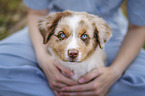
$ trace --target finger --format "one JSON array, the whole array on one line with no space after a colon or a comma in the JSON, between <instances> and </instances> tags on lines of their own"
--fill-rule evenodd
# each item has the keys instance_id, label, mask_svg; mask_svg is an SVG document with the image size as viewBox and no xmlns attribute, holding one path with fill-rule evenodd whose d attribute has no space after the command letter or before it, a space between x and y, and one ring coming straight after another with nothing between
<instances>
[{"instance_id":1,"label":"finger","mask_svg":"<svg viewBox=\"0 0 145 96\"><path fill-rule=\"evenodd\" d=\"M65 87L61 89L61 91L66 92L80 92L87 91L96 90L96 84L92 83L88 83L88 84L77 85Z\"/></svg>"},{"instance_id":2,"label":"finger","mask_svg":"<svg viewBox=\"0 0 145 96\"><path fill-rule=\"evenodd\" d=\"M108 96L109 92L110 91L106 90L105 91L103 94L103 96Z\"/></svg>"},{"instance_id":3,"label":"finger","mask_svg":"<svg viewBox=\"0 0 145 96\"><path fill-rule=\"evenodd\" d=\"M56 96L59 96L59 93L57 91L53 90L53 92L54 92Z\"/></svg>"},{"instance_id":4,"label":"finger","mask_svg":"<svg viewBox=\"0 0 145 96\"><path fill-rule=\"evenodd\" d=\"M71 71L73 70L69 70L71 69L65 67L57 62L55 64L57 68L58 68L66 75L70 77L71 77L75 74Z\"/></svg>"},{"instance_id":5,"label":"finger","mask_svg":"<svg viewBox=\"0 0 145 96\"><path fill-rule=\"evenodd\" d=\"M109 92L109 87L106 87L102 89L102 96L108 96Z\"/></svg>"},{"instance_id":6,"label":"finger","mask_svg":"<svg viewBox=\"0 0 145 96\"><path fill-rule=\"evenodd\" d=\"M58 82L54 82L50 83L50 85L51 87L55 87L59 88L66 87L68 85Z\"/></svg>"},{"instance_id":7,"label":"finger","mask_svg":"<svg viewBox=\"0 0 145 96\"><path fill-rule=\"evenodd\" d=\"M93 95L97 96L95 92L93 91L89 91L87 92L60 92L59 95L61 96L65 95L70 96L93 96L91 95L95 96Z\"/></svg>"},{"instance_id":8,"label":"finger","mask_svg":"<svg viewBox=\"0 0 145 96\"><path fill-rule=\"evenodd\" d=\"M84 83L88 82L101 75L103 73L97 68L93 70L85 75L79 79L79 83Z\"/></svg>"},{"instance_id":9,"label":"finger","mask_svg":"<svg viewBox=\"0 0 145 96\"><path fill-rule=\"evenodd\" d=\"M54 69L56 71L55 73L54 72L52 74L54 73L53 77L52 78L53 78L54 82L59 82L59 83L62 83L66 85L76 85L76 84L79 84L78 83L70 78L69 78L65 76L62 73L60 73L57 68L54 68ZM48 78L48 81L50 77L49 77L49 75L47 77ZM51 74L51 73L50 73ZM59 86L58 87L59 87Z\"/></svg>"},{"instance_id":10,"label":"finger","mask_svg":"<svg viewBox=\"0 0 145 96\"><path fill-rule=\"evenodd\" d=\"M62 89L55 86L52 86L52 84L49 84L51 89L55 90L60 92L61 90Z\"/></svg>"},{"instance_id":11,"label":"finger","mask_svg":"<svg viewBox=\"0 0 145 96\"><path fill-rule=\"evenodd\" d=\"M50 88L59 92L61 92L60 88L54 87L52 88Z\"/></svg>"},{"instance_id":12,"label":"finger","mask_svg":"<svg viewBox=\"0 0 145 96\"><path fill-rule=\"evenodd\" d=\"M78 83L74 80L65 76L61 74L59 75L61 79L58 81L60 82L67 85L72 86L73 85L77 85Z\"/></svg>"}]
</instances>

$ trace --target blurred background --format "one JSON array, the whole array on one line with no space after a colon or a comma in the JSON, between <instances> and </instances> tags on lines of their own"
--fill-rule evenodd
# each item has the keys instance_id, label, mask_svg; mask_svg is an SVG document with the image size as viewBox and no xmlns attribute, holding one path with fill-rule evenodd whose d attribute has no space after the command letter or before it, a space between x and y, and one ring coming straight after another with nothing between
<instances>
[{"instance_id":1,"label":"blurred background","mask_svg":"<svg viewBox=\"0 0 145 96\"><path fill-rule=\"evenodd\" d=\"M27 9L23 3L22 0L0 0L0 40L1 40L6 37L21 29L26 25L26 21ZM122 3L122 8L123 12L126 16L127 18L126 5L126 1L128 0L125 0L123 4ZM144 47L145 49L145 44Z\"/></svg>"},{"instance_id":2,"label":"blurred background","mask_svg":"<svg viewBox=\"0 0 145 96\"><path fill-rule=\"evenodd\" d=\"M19 30L25 26L26 22L27 9L24 5L22 1L23 0L0 0L0 40L6 37Z\"/></svg>"}]
</instances>

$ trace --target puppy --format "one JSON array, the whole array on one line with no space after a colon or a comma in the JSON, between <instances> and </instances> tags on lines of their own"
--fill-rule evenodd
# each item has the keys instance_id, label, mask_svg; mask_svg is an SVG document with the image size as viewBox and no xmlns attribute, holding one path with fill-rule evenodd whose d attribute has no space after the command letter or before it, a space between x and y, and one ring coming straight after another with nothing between
<instances>
[{"instance_id":1,"label":"puppy","mask_svg":"<svg viewBox=\"0 0 145 96\"><path fill-rule=\"evenodd\" d=\"M39 21L39 29L43 38L43 43L48 45L48 50L50 53L59 63L73 71L75 75L71 79L77 80L82 76L89 72L95 68L98 67L105 66L105 60L106 58L105 53L103 50L105 42L109 40L109 39L112 35L112 33L111 29L103 19L95 15L89 14L85 12L84 12L62 11L64 12L52 13L51 13Z\"/></svg>"}]
</instances>

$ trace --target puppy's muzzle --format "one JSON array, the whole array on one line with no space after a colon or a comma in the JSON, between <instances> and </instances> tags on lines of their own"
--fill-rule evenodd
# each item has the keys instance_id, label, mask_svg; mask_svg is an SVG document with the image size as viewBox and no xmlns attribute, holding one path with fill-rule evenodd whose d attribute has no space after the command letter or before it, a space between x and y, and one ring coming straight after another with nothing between
<instances>
[{"instance_id":1,"label":"puppy's muzzle","mask_svg":"<svg viewBox=\"0 0 145 96\"><path fill-rule=\"evenodd\" d=\"M70 61L75 61L75 60L78 56L79 55L79 51L75 49L71 49L69 50L68 51L68 55L70 59Z\"/></svg>"}]
</instances>

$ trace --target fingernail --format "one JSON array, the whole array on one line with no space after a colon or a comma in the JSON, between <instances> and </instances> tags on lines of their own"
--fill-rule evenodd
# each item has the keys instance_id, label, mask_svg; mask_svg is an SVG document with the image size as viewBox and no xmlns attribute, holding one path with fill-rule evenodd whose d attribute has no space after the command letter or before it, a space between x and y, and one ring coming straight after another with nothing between
<instances>
[{"instance_id":1,"label":"fingernail","mask_svg":"<svg viewBox=\"0 0 145 96\"><path fill-rule=\"evenodd\" d=\"M70 74L71 78L74 74L72 71Z\"/></svg>"},{"instance_id":2,"label":"fingernail","mask_svg":"<svg viewBox=\"0 0 145 96\"><path fill-rule=\"evenodd\" d=\"M85 82L84 81L84 78L82 78L78 81L81 83Z\"/></svg>"}]
</instances>

